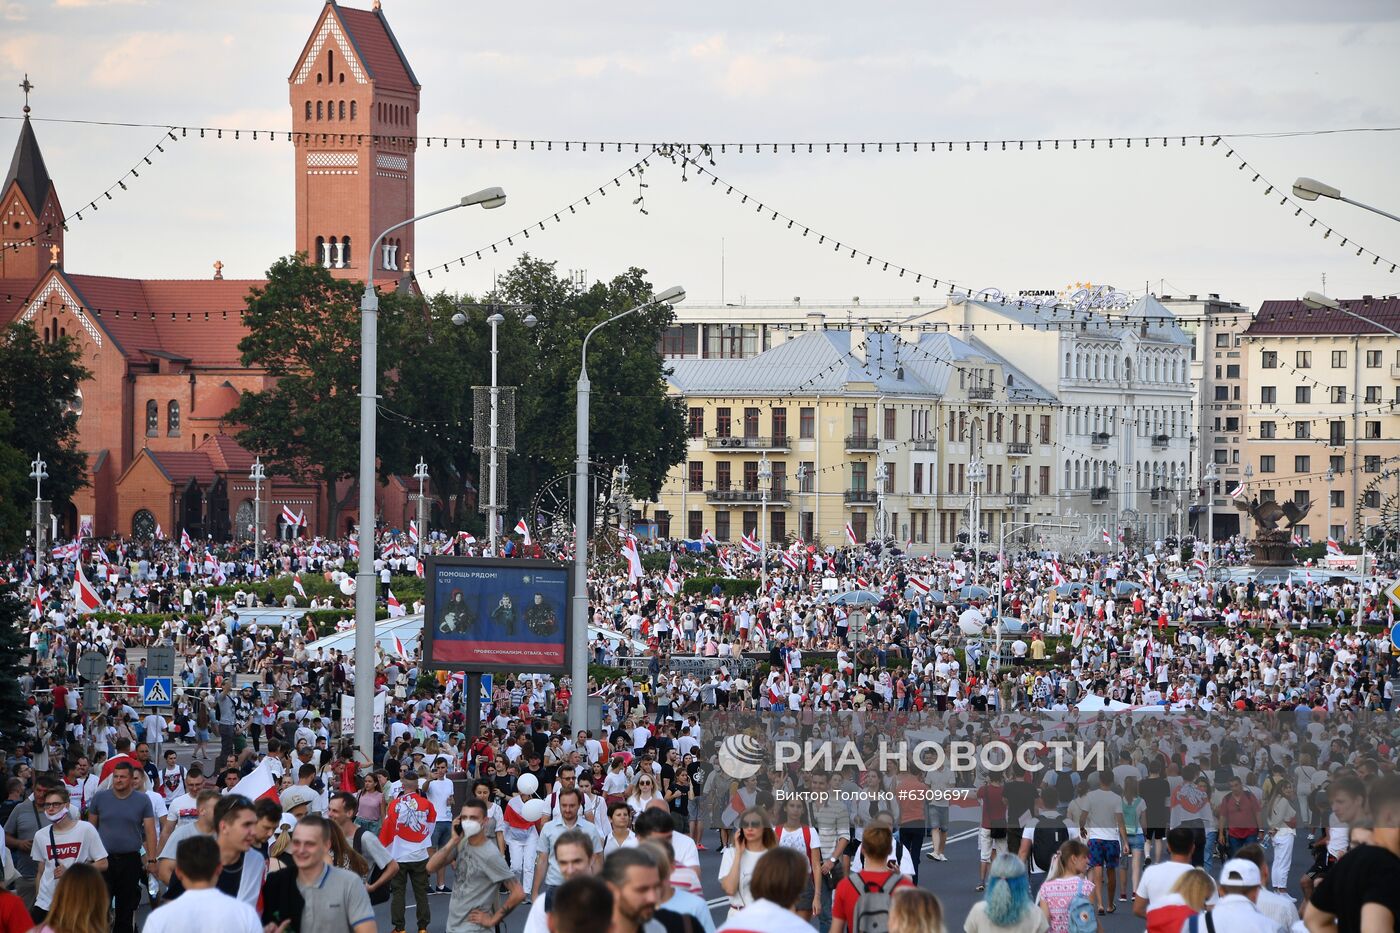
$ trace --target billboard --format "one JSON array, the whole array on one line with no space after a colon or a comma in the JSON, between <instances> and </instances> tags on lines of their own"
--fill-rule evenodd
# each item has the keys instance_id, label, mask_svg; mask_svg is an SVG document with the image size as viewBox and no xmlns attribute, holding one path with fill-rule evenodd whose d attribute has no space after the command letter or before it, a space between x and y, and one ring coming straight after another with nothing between
<instances>
[{"instance_id":1,"label":"billboard","mask_svg":"<svg viewBox=\"0 0 1400 933\"><path fill-rule=\"evenodd\" d=\"M510 671L566 673L569 665L571 576L572 565L548 561L458 557L428 557L425 562L426 604L422 643L425 668L479 672Z\"/></svg>"}]
</instances>

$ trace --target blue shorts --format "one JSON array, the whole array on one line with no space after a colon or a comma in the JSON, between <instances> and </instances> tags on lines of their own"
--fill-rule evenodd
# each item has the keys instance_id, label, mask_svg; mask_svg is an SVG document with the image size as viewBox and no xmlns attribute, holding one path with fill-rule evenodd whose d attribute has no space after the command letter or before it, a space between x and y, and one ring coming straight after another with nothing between
<instances>
[{"instance_id":1,"label":"blue shorts","mask_svg":"<svg viewBox=\"0 0 1400 933\"><path fill-rule=\"evenodd\" d=\"M1140 832L1135 834L1129 834L1128 839L1130 851L1135 852L1140 852L1144 851L1145 845L1145 835Z\"/></svg>"},{"instance_id":2,"label":"blue shorts","mask_svg":"<svg viewBox=\"0 0 1400 933\"><path fill-rule=\"evenodd\" d=\"M1116 840L1102 840L1090 839L1088 844L1091 867L1118 868L1121 852L1120 843Z\"/></svg>"},{"instance_id":3,"label":"blue shorts","mask_svg":"<svg viewBox=\"0 0 1400 933\"><path fill-rule=\"evenodd\" d=\"M441 849L448 845L452 836L452 826L451 821L435 821L430 843L434 849Z\"/></svg>"}]
</instances>

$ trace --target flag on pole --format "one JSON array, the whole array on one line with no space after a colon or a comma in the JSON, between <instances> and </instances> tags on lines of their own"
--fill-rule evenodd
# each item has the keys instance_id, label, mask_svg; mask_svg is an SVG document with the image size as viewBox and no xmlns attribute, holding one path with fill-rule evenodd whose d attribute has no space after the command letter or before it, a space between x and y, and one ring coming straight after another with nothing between
<instances>
[{"instance_id":1,"label":"flag on pole","mask_svg":"<svg viewBox=\"0 0 1400 933\"><path fill-rule=\"evenodd\" d=\"M400 637L396 634L393 639L395 653L402 659L408 660L408 653Z\"/></svg>"},{"instance_id":2,"label":"flag on pole","mask_svg":"<svg viewBox=\"0 0 1400 933\"><path fill-rule=\"evenodd\" d=\"M1237 483L1234 488L1229 491L1229 496L1233 499L1237 500L1245 497L1245 487L1243 483Z\"/></svg>"},{"instance_id":3,"label":"flag on pole","mask_svg":"<svg viewBox=\"0 0 1400 933\"><path fill-rule=\"evenodd\" d=\"M680 588L679 580L668 572L662 583L663 591L669 596L675 597L679 592Z\"/></svg>"},{"instance_id":4,"label":"flag on pole","mask_svg":"<svg viewBox=\"0 0 1400 933\"><path fill-rule=\"evenodd\" d=\"M299 575L299 573L294 574L292 587L303 599L307 598L307 595Z\"/></svg>"},{"instance_id":5,"label":"flag on pole","mask_svg":"<svg viewBox=\"0 0 1400 933\"><path fill-rule=\"evenodd\" d=\"M388 610L388 614L390 618L400 617L406 615L406 610L399 602L393 593L391 589L388 589L386 601Z\"/></svg>"},{"instance_id":6,"label":"flag on pole","mask_svg":"<svg viewBox=\"0 0 1400 933\"><path fill-rule=\"evenodd\" d=\"M844 527L845 536L850 546L855 547L858 543L857 539L851 524L847 522Z\"/></svg>"},{"instance_id":7,"label":"flag on pole","mask_svg":"<svg viewBox=\"0 0 1400 933\"><path fill-rule=\"evenodd\" d=\"M668 570L668 574L677 578L680 578L680 570L678 563L674 554L671 554Z\"/></svg>"},{"instance_id":8,"label":"flag on pole","mask_svg":"<svg viewBox=\"0 0 1400 933\"><path fill-rule=\"evenodd\" d=\"M759 554L762 549L759 542L753 534L745 532L741 538L741 546L743 550L751 554Z\"/></svg>"},{"instance_id":9,"label":"flag on pole","mask_svg":"<svg viewBox=\"0 0 1400 933\"><path fill-rule=\"evenodd\" d=\"M628 566L628 577L629 583L638 581L643 578L644 572L635 536L627 534L622 544L621 553Z\"/></svg>"},{"instance_id":10,"label":"flag on pole","mask_svg":"<svg viewBox=\"0 0 1400 933\"><path fill-rule=\"evenodd\" d=\"M300 527L301 519L299 515L291 510L289 506L284 504L281 511L281 516L285 524L295 529Z\"/></svg>"},{"instance_id":11,"label":"flag on pole","mask_svg":"<svg viewBox=\"0 0 1400 933\"><path fill-rule=\"evenodd\" d=\"M266 799L279 800L275 781L269 766L265 763L261 763L238 782L229 794L244 796L250 800Z\"/></svg>"},{"instance_id":12,"label":"flag on pole","mask_svg":"<svg viewBox=\"0 0 1400 933\"><path fill-rule=\"evenodd\" d=\"M1291 545L1295 547L1301 547L1303 543L1301 536L1294 532L1291 537Z\"/></svg>"},{"instance_id":13,"label":"flag on pole","mask_svg":"<svg viewBox=\"0 0 1400 933\"><path fill-rule=\"evenodd\" d=\"M76 614L84 614L94 612L101 608L101 600L94 588L89 584L83 572L81 561L76 566L73 596Z\"/></svg>"},{"instance_id":14,"label":"flag on pole","mask_svg":"<svg viewBox=\"0 0 1400 933\"><path fill-rule=\"evenodd\" d=\"M156 541L164 540L164 534L161 526L157 521L155 528L154 537Z\"/></svg>"},{"instance_id":15,"label":"flag on pole","mask_svg":"<svg viewBox=\"0 0 1400 933\"><path fill-rule=\"evenodd\" d=\"M457 541L463 546L468 546L476 543L476 540L474 536L468 532L464 531L459 531L456 537Z\"/></svg>"},{"instance_id":16,"label":"flag on pole","mask_svg":"<svg viewBox=\"0 0 1400 933\"><path fill-rule=\"evenodd\" d=\"M350 537L348 544L352 556L358 558L360 555L360 547L356 537Z\"/></svg>"},{"instance_id":17,"label":"flag on pole","mask_svg":"<svg viewBox=\"0 0 1400 933\"><path fill-rule=\"evenodd\" d=\"M180 549L185 552L188 553L192 552L192 542L186 530L182 528L180 540Z\"/></svg>"},{"instance_id":18,"label":"flag on pole","mask_svg":"<svg viewBox=\"0 0 1400 933\"><path fill-rule=\"evenodd\" d=\"M1081 644L1086 632L1086 626L1083 616L1078 617L1073 630L1072 639L1072 646L1077 647Z\"/></svg>"},{"instance_id":19,"label":"flag on pole","mask_svg":"<svg viewBox=\"0 0 1400 933\"><path fill-rule=\"evenodd\" d=\"M711 532L707 528L702 532L701 541L702 547L714 545L717 546L717 541Z\"/></svg>"},{"instance_id":20,"label":"flag on pole","mask_svg":"<svg viewBox=\"0 0 1400 933\"><path fill-rule=\"evenodd\" d=\"M1101 535L1104 543L1112 544L1112 539L1107 529L1101 529Z\"/></svg>"},{"instance_id":21,"label":"flag on pole","mask_svg":"<svg viewBox=\"0 0 1400 933\"><path fill-rule=\"evenodd\" d=\"M50 594L50 591L41 584L39 584L36 590L32 603L35 609L42 610L42 606Z\"/></svg>"},{"instance_id":22,"label":"flag on pole","mask_svg":"<svg viewBox=\"0 0 1400 933\"><path fill-rule=\"evenodd\" d=\"M1155 642L1149 628L1148 639L1144 657L1146 670L1149 676L1154 674L1156 665L1155 658Z\"/></svg>"},{"instance_id":23,"label":"flag on pole","mask_svg":"<svg viewBox=\"0 0 1400 933\"><path fill-rule=\"evenodd\" d=\"M1199 557L1195 557L1192 562L1194 567L1203 575L1205 574L1208 568L1207 561Z\"/></svg>"},{"instance_id":24,"label":"flag on pole","mask_svg":"<svg viewBox=\"0 0 1400 933\"><path fill-rule=\"evenodd\" d=\"M1327 539L1326 548L1326 553L1328 557L1336 557L1343 556L1343 552L1338 542L1330 534Z\"/></svg>"},{"instance_id":25,"label":"flag on pole","mask_svg":"<svg viewBox=\"0 0 1400 933\"><path fill-rule=\"evenodd\" d=\"M527 547L532 545L532 541L528 524L524 518L518 520L514 530L517 533L522 535L524 543Z\"/></svg>"},{"instance_id":26,"label":"flag on pole","mask_svg":"<svg viewBox=\"0 0 1400 933\"><path fill-rule=\"evenodd\" d=\"M930 592L931 586L927 581L916 576L911 576L908 580L909 584L920 594L926 594Z\"/></svg>"},{"instance_id":27,"label":"flag on pole","mask_svg":"<svg viewBox=\"0 0 1400 933\"><path fill-rule=\"evenodd\" d=\"M782 563L791 570L796 571L800 570L800 561L799 556L785 550L780 552L779 557Z\"/></svg>"},{"instance_id":28,"label":"flag on pole","mask_svg":"<svg viewBox=\"0 0 1400 933\"><path fill-rule=\"evenodd\" d=\"M415 520L410 520L408 530L409 539L412 544L417 545L420 541L420 533Z\"/></svg>"},{"instance_id":29,"label":"flag on pole","mask_svg":"<svg viewBox=\"0 0 1400 933\"><path fill-rule=\"evenodd\" d=\"M1058 586L1066 584L1067 580L1063 573L1057 560L1052 560L1050 566L1053 585Z\"/></svg>"}]
</instances>

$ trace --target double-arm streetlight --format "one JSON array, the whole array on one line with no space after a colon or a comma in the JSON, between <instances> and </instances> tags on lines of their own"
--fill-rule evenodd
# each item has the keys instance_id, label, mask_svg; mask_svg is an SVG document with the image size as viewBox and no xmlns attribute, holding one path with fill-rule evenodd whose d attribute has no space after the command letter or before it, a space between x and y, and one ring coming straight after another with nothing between
<instances>
[{"instance_id":1,"label":"double-arm streetlight","mask_svg":"<svg viewBox=\"0 0 1400 933\"><path fill-rule=\"evenodd\" d=\"M594 334L603 327L638 311L665 303L674 305L685 298L685 290L679 286L673 286L655 295L649 300L604 320L589 330L582 343L580 372L576 384L576 442L575 509L575 542L572 614L574 628L570 662L572 691L569 709L571 730L573 734L588 727L588 706L587 673L589 611L587 589L587 568L589 501L588 488L589 424L591 386L586 369L588 344Z\"/></svg>"},{"instance_id":2,"label":"double-arm streetlight","mask_svg":"<svg viewBox=\"0 0 1400 933\"><path fill-rule=\"evenodd\" d=\"M1342 196L1340 189L1308 177L1299 177L1294 183L1292 190L1294 196L1302 200L1314 201L1321 197L1338 200L1380 215L1392 220L1400 221L1400 217L1364 203Z\"/></svg>"},{"instance_id":3,"label":"double-arm streetlight","mask_svg":"<svg viewBox=\"0 0 1400 933\"><path fill-rule=\"evenodd\" d=\"M42 482L48 478L47 465L40 454L36 452L36 457L31 463L31 472L28 476L36 482L36 494L34 514L34 541L36 566L42 559L42 552L44 548L44 543L42 535L43 515Z\"/></svg>"},{"instance_id":4,"label":"double-arm streetlight","mask_svg":"<svg viewBox=\"0 0 1400 933\"><path fill-rule=\"evenodd\" d=\"M354 734L356 747L365 762L373 762L373 705L375 690L375 615L377 584L374 563L376 537L375 506L377 379L377 320L379 301L374 282L374 269L380 243L393 231L425 219L463 207L478 205L486 209L498 208L506 202L505 192L500 187L490 187L463 197L457 203L410 218L387 228L370 244L369 263L361 306L361 365L359 483L359 548L355 598L355 649Z\"/></svg>"},{"instance_id":5,"label":"double-arm streetlight","mask_svg":"<svg viewBox=\"0 0 1400 933\"><path fill-rule=\"evenodd\" d=\"M258 457L250 469L249 479L253 482L255 495L254 502L254 532L255 562L260 564L262 553L262 526L261 485L266 479L265 468Z\"/></svg>"}]
</instances>

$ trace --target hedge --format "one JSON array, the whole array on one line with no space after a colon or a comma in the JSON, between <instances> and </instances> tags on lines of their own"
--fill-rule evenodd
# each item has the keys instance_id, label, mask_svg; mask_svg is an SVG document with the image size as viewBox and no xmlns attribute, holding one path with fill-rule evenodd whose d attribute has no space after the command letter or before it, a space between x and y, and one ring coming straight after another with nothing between
<instances>
[{"instance_id":1,"label":"hedge","mask_svg":"<svg viewBox=\"0 0 1400 933\"><path fill-rule=\"evenodd\" d=\"M642 555L642 566L648 572L666 571L669 567L672 553L665 551L657 551ZM682 570L690 571L700 566L700 562L690 553L674 555L678 565Z\"/></svg>"},{"instance_id":2,"label":"hedge","mask_svg":"<svg viewBox=\"0 0 1400 933\"><path fill-rule=\"evenodd\" d=\"M255 581L244 581L240 583L206 587L205 591L211 598L217 596L230 600L236 591L255 592L261 599L270 589L279 603L289 593L293 592L293 575L281 575L267 580ZM415 575L393 575L390 585L398 599L406 604L424 596L424 581ZM326 580L322 574L309 573L302 576L302 583L308 598L323 597L340 597L344 595L338 585Z\"/></svg>"},{"instance_id":3,"label":"hedge","mask_svg":"<svg viewBox=\"0 0 1400 933\"><path fill-rule=\"evenodd\" d=\"M722 594L726 597L735 597L743 595L751 595L757 593L760 581L756 579L744 579L717 577L694 577L685 581L682 588L682 592L687 595L703 595L708 596L716 584L720 586Z\"/></svg>"}]
</instances>

